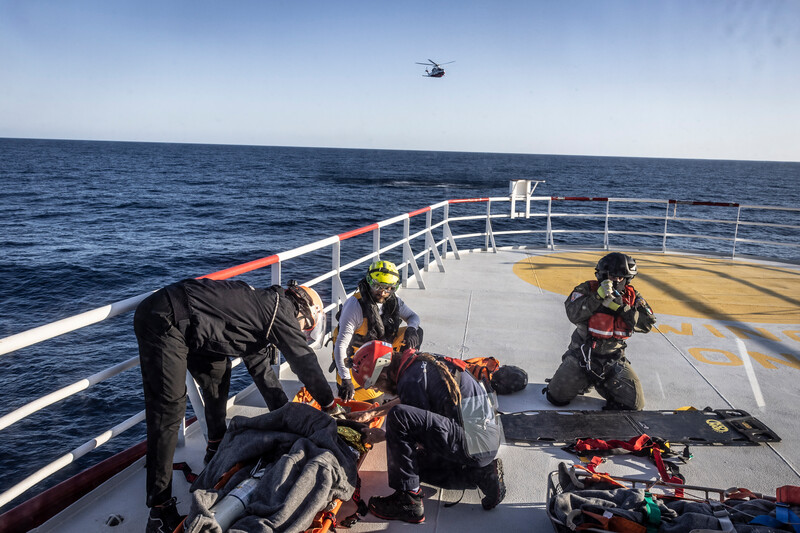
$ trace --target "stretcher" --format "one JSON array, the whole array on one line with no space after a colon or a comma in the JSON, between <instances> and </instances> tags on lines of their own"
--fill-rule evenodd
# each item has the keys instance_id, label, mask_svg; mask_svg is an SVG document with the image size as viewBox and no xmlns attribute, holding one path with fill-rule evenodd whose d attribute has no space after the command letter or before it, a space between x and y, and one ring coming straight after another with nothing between
<instances>
[{"instance_id":1,"label":"stretcher","mask_svg":"<svg viewBox=\"0 0 800 533\"><path fill-rule=\"evenodd\" d=\"M317 513L311 525L304 533L326 533L338 526L348 527L346 522L357 520L356 514L366 515L366 505L360 498L360 477L353 498L359 510L354 514L346 518L342 522L338 522L338 514L344 502L339 499L332 501L327 508ZM335 402L350 412L367 410L378 406L378 404L353 400L345 402L336 397ZM303 387L292 400L309 404L319 409L319 405ZM369 426L375 428L380 428L385 420L385 415L377 417L370 421ZM361 454L357 463L359 470L372 446L365 445L365 450Z\"/></svg>"},{"instance_id":2,"label":"stretcher","mask_svg":"<svg viewBox=\"0 0 800 533\"><path fill-rule=\"evenodd\" d=\"M360 498L360 479L359 477L353 498L358 507L358 512L341 522L337 520L337 515L344 502L338 499L331 502L315 516L309 528L304 533L327 533L338 526L346 526L348 520L354 522L358 520L357 514L366 515L366 506ZM364 411L378 406L378 404L352 400L345 402L336 397L335 402L340 405L348 412ZM217 490L223 489L234 475L241 469L252 465L238 463L219 479L213 488ZM320 409L319 405L305 389L301 388L293 400L295 402L304 403ZM360 453L356 466L360 468L371 446L367 444L362 444L357 448L351 442L347 442ZM368 425L373 428L380 428L384 423L385 415L373 418ZM184 521L175 529L174 533L183 531ZM177 469L184 465L188 468L184 463L178 463L173 466Z\"/></svg>"},{"instance_id":3,"label":"stretcher","mask_svg":"<svg viewBox=\"0 0 800 533\"><path fill-rule=\"evenodd\" d=\"M701 445L755 446L765 442L780 442L780 437L763 423L745 411L736 409L714 410L710 408L698 410L692 408L685 410L644 411L579 411L557 410L529 411L501 414L505 438L510 441L526 442L533 446L556 445L566 445L578 439L590 438L626 440L642 434L652 435L673 443Z\"/></svg>"}]
</instances>

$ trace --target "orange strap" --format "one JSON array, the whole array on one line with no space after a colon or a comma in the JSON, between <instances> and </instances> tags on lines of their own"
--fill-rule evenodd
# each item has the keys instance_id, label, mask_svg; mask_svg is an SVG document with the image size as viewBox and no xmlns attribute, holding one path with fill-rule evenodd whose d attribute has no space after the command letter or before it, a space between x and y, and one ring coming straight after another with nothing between
<instances>
[{"instance_id":1,"label":"orange strap","mask_svg":"<svg viewBox=\"0 0 800 533\"><path fill-rule=\"evenodd\" d=\"M619 448L632 452L637 452L649 449L661 477L663 481L675 484L683 484L683 480L675 476L671 476L667 471L661 456L661 450L646 433L626 441L618 440L586 439L579 439L574 446L575 452L594 451L607 451ZM675 489L675 495L682 498L684 491L680 489ZM596 466L597 462L593 459L591 464Z\"/></svg>"}]
</instances>

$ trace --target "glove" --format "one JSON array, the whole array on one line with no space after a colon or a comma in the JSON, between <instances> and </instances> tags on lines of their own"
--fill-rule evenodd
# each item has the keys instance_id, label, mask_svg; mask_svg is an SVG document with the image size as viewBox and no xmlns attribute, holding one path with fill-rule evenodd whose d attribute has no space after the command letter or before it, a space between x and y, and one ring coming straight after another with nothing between
<instances>
[{"instance_id":1,"label":"glove","mask_svg":"<svg viewBox=\"0 0 800 533\"><path fill-rule=\"evenodd\" d=\"M418 349L420 344L419 334L417 328L409 327L405 331L403 345L406 349Z\"/></svg>"},{"instance_id":2,"label":"glove","mask_svg":"<svg viewBox=\"0 0 800 533\"><path fill-rule=\"evenodd\" d=\"M610 296L613 295L614 291L613 282L608 279L602 282L598 288L597 293L600 299L605 299Z\"/></svg>"},{"instance_id":3,"label":"glove","mask_svg":"<svg viewBox=\"0 0 800 533\"><path fill-rule=\"evenodd\" d=\"M339 404L334 403L327 408L323 408L323 411L330 416L335 419L344 419L347 411Z\"/></svg>"},{"instance_id":4,"label":"glove","mask_svg":"<svg viewBox=\"0 0 800 533\"><path fill-rule=\"evenodd\" d=\"M615 299L610 296L607 297L603 299L602 305L613 311L617 311L621 306L621 304L616 301L615 300Z\"/></svg>"},{"instance_id":5,"label":"glove","mask_svg":"<svg viewBox=\"0 0 800 533\"><path fill-rule=\"evenodd\" d=\"M343 378L341 383L337 383L338 395L340 399L346 402L352 400L354 397L355 390L351 378Z\"/></svg>"}]
</instances>

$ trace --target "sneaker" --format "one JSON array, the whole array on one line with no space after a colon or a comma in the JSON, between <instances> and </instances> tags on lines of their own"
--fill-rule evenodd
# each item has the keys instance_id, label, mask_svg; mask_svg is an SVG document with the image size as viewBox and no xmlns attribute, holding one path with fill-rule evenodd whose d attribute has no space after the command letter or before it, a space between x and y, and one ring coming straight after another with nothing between
<instances>
[{"instance_id":1,"label":"sneaker","mask_svg":"<svg viewBox=\"0 0 800 533\"><path fill-rule=\"evenodd\" d=\"M414 494L407 491L395 491L393 494L385 497L372 497L369 501L369 509L377 517L387 520L399 520L411 523L421 523L425 520L421 494Z\"/></svg>"},{"instance_id":2,"label":"sneaker","mask_svg":"<svg viewBox=\"0 0 800 533\"><path fill-rule=\"evenodd\" d=\"M496 507L504 499L506 492L503 476L502 460L496 458L492 463L478 470L476 478L476 484L484 496L481 501L482 507L486 510L490 510Z\"/></svg>"},{"instance_id":3,"label":"sneaker","mask_svg":"<svg viewBox=\"0 0 800 533\"><path fill-rule=\"evenodd\" d=\"M176 498L173 497L163 504L151 508L146 529L146 533L173 533L187 516L179 515L176 506Z\"/></svg>"}]
</instances>

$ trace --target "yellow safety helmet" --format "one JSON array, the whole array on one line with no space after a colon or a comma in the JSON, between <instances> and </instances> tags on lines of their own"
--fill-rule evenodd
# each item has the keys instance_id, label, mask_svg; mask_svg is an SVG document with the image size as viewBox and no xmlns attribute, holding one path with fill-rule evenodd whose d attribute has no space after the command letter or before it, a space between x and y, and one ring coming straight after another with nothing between
<instances>
[{"instance_id":1,"label":"yellow safety helmet","mask_svg":"<svg viewBox=\"0 0 800 533\"><path fill-rule=\"evenodd\" d=\"M395 264L389 261L378 261L371 264L366 275L366 279L371 288L388 288L394 290L400 285L400 274Z\"/></svg>"}]
</instances>

